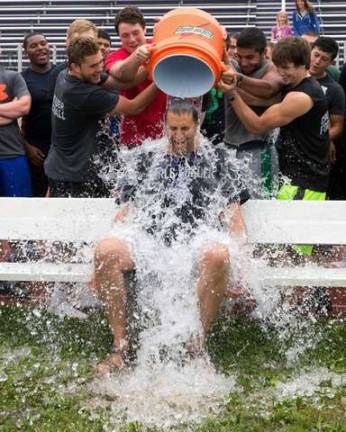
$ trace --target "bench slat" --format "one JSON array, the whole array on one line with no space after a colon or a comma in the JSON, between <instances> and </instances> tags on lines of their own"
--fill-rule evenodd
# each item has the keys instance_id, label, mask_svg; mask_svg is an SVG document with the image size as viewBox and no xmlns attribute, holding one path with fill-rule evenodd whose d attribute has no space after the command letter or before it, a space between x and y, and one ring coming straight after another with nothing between
<instances>
[{"instance_id":1,"label":"bench slat","mask_svg":"<svg viewBox=\"0 0 346 432\"><path fill-rule=\"evenodd\" d=\"M266 266L255 270L257 279L266 285L272 285L280 287L298 286L346 287L346 268L334 268L304 267L291 267L275 268ZM0 280L13 281L44 281L51 282L55 281L60 282L89 282L93 269L92 264L78 264L74 263L68 264L40 263L0 263Z\"/></svg>"},{"instance_id":2,"label":"bench slat","mask_svg":"<svg viewBox=\"0 0 346 432\"><path fill-rule=\"evenodd\" d=\"M242 212L245 222L248 234L248 238L251 243L274 244L346 244L346 201L288 201L266 200L250 200L242 206Z\"/></svg>"},{"instance_id":3,"label":"bench slat","mask_svg":"<svg viewBox=\"0 0 346 432\"><path fill-rule=\"evenodd\" d=\"M75 263L67 264L41 263L10 263L0 262L0 280L7 281L31 281L64 282L86 282L90 281L93 268L91 264L79 264Z\"/></svg>"},{"instance_id":4,"label":"bench slat","mask_svg":"<svg viewBox=\"0 0 346 432\"><path fill-rule=\"evenodd\" d=\"M346 287L346 268L333 268L311 267L293 267L282 268L264 267L260 270L256 270L256 273L264 285L275 286L279 287L300 286L344 287Z\"/></svg>"}]
</instances>

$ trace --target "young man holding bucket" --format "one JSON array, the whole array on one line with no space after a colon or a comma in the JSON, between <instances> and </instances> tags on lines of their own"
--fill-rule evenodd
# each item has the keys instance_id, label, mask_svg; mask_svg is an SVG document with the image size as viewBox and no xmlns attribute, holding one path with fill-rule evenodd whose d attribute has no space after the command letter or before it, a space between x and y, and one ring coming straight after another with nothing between
<instances>
[{"instance_id":1,"label":"young man holding bucket","mask_svg":"<svg viewBox=\"0 0 346 432\"><path fill-rule=\"evenodd\" d=\"M228 102L246 128L252 133L261 134L280 126L280 132L276 142L279 159L279 167L283 178L283 182L276 199L282 199L325 200L329 177L329 145L328 128L329 122L327 98L319 84L309 73L310 57L310 46L303 38L289 37L279 41L273 51L273 61L285 85L284 96L281 102L273 105L260 116L245 103L239 91L232 72L225 72L220 83L220 88L227 96ZM296 246L297 251L306 255L310 255L312 251L312 246Z\"/></svg>"},{"instance_id":2,"label":"young man holding bucket","mask_svg":"<svg viewBox=\"0 0 346 432\"><path fill-rule=\"evenodd\" d=\"M245 28L239 35L237 42L237 63L232 62L230 66L234 75L237 79L239 92L250 107L258 114L264 113L271 99L279 93L282 87L282 81L273 63L265 58L265 52L267 44L266 38L262 30L255 28ZM225 133L224 142L230 148L235 150L238 159L250 158L250 165L256 185L249 192L253 198L261 198L270 192L272 177L274 173L274 166L272 162L272 145L269 134L270 130L260 133L249 132L225 96Z\"/></svg>"},{"instance_id":3,"label":"young man holding bucket","mask_svg":"<svg viewBox=\"0 0 346 432\"><path fill-rule=\"evenodd\" d=\"M139 150L136 172L124 173L123 180L119 182L119 195L120 209L116 215L113 236L102 241L97 245L95 253L95 288L99 298L103 301L113 336L113 351L97 367L98 373L105 373L122 368L126 362L129 348L127 329L127 316L128 298L131 293L125 282L126 274L136 269L140 275L143 267L152 271L162 258L166 273L172 277L166 266L177 255L184 257L184 262L196 264L197 294L202 333L201 340L208 332L229 289L232 296L237 298L243 294L243 289L230 289L234 282L233 277L230 283L231 265L230 250L237 249L242 250L246 240L245 230L240 210L240 204L247 200L247 195L236 169L227 158L227 150L198 143L198 112L192 105L182 101L175 101L168 108L166 118L166 147L145 153L145 148ZM194 280L182 285L182 289L192 293L192 304L187 309L189 315L193 315L197 300L194 294ZM160 286L153 295L160 295Z\"/></svg>"},{"instance_id":4,"label":"young man holding bucket","mask_svg":"<svg viewBox=\"0 0 346 432\"><path fill-rule=\"evenodd\" d=\"M145 61L149 60L150 55L149 46L145 37L146 29L144 17L138 8L134 6L130 6L120 10L115 19L115 29L119 36L121 41L122 47L116 51L109 54L105 63L106 68L112 75L121 80L130 80L142 77L142 81L132 88L122 91L121 94L129 99L133 99L148 87L152 83L146 77L147 75L145 70L142 66ZM121 131L120 138L120 143L129 147L139 146L147 138L157 139L162 137L164 129L164 115L166 108L166 96L160 91L151 104L141 113L137 115L126 115L122 117L120 127Z\"/></svg>"},{"instance_id":5,"label":"young man holding bucket","mask_svg":"<svg viewBox=\"0 0 346 432\"><path fill-rule=\"evenodd\" d=\"M103 73L103 56L95 38L79 38L72 40L68 47L68 58L69 68L59 74L55 89L52 110L52 143L45 164L45 171L49 180L50 194L54 197L103 197L109 195L107 188L99 177L93 163L93 157L97 150L97 133L100 120L108 115L112 117L117 114L137 114L153 101L157 93L157 89L154 83L134 99L130 100L118 94L117 88L121 85L116 79Z\"/></svg>"}]
</instances>

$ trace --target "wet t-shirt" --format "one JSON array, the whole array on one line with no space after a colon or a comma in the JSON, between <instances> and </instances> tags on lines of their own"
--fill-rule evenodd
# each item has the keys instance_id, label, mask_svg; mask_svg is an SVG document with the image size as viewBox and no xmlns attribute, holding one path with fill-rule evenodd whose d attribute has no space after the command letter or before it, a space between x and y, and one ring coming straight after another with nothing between
<instances>
[{"instance_id":1,"label":"wet t-shirt","mask_svg":"<svg viewBox=\"0 0 346 432\"><path fill-rule=\"evenodd\" d=\"M92 157L96 152L97 140L96 136L99 129L99 120L105 117L117 104L119 96L117 92L105 90L99 85L88 83L70 75L65 70L60 73L56 84L52 108L52 144L45 163L45 171L47 176L54 180L76 182L82 182L88 177Z\"/></svg>"},{"instance_id":2,"label":"wet t-shirt","mask_svg":"<svg viewBox=\"0 0 346 432\"><path fill-rule=\"evenodd\" d=\"M316 190L314 191L325 192L328 186L329 170L329 146L328 127L329 123L328 108L328 102L326 97L318 82L313 77L308 77L295 87L286 91L304 92L313 100L313 107L305 114L297 118L287 125L280 128L280 132L276 143L279 159L279 165L281 173L290 179L293 184L305 189Z\"/></svg>"},{"instance_id":3,"label":"wet t-shirt","mask_svg":"<svg viewBox=\"0 0 346 432\"><path fill-rule=\"evenodd\" d=\"M142 216L140 216L142 227L150 233L160 237L168 244L174 239L182 240L185 236L190 237L201 223L214 225L220 212L231 202L244 202L248 197L239 172L232 163L227 160L225 151L217 146L215 149L207 147L185 156L163 153L158 156L152 153L142 154L138 159L135 170L132 174L126 173L119 183L120 204L133 201L136 209L140 209Z\"/></svg>"}]
</instances>

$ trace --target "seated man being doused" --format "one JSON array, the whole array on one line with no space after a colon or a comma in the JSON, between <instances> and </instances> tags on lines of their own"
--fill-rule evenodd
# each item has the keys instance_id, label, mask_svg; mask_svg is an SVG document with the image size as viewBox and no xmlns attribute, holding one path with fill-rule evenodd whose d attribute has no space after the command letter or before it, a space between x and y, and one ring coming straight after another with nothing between
<instances>
[{"instance_id":1,"label":"seated man being doused","mask_svg":"<svg viewBox=\"0 0 346 432\"><path fill-rule=\"evenodd\" d=\"M112 352L97 367L98 373L106 373L123 367L126 363L126 357L129 347L127 331L127 302L128 294L125 278L126 273L138 269L138 257L148 257L148 250L160 248L172 251L175 243L184 244L189 251L195 246L194 240L199 237L201 241L196 252L196 271L198 308L202 333L199 338L202 343L209 330L228 291L233 288L233 296L240 297L244 290L234 286L231 267L230 249L240 251L246 243L246 233L239 206L248 198L238 171L227 158L223 148L200 143L198 113L193 106L183 101L177 101L168 107L166 115L166 147L153 151L140 150L135 169L127 171L118 185L119 209L115 217L115 231L112 236L100 242L95 250L95 288L98 296L103 302L114 339ZM150 249L146 241L141 241L144 237L149 239ZM148 266L156 264L148 261Z\"/></svg>"}]
</instances>

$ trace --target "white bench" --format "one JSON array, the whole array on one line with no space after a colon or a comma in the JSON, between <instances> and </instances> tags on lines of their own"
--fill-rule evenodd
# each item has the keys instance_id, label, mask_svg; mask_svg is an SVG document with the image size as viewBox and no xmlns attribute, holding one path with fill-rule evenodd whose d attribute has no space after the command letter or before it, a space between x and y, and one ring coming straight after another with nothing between
<instances>
[{"instance_id":1,"label":"white bench","mask_svg":"<svg viewBox=\"0 0 346 432\"><path fill-rule=\"evenodd\" d=\"M113 217L116 211L116 206L113 199L92 199L0 198L0 240L32 240L95 243L106 236L110 231ZM247 228L249 242L256 244L301 244L346 245L346 201L309 202L299 201L286 202L273 200L267 201L250 200L241 208ZM326 268L311 264L301 267L272 267L266 264L256 268L256 275L263 283L279 286L307 286L346 287L346 268ZM60 281L81 282L89 280L92 269L92 263L61 263L43 262L28 262L22 263L0 262L0 280L15 281Z\"/></svg>"}]
</instances>

